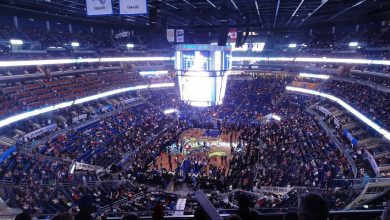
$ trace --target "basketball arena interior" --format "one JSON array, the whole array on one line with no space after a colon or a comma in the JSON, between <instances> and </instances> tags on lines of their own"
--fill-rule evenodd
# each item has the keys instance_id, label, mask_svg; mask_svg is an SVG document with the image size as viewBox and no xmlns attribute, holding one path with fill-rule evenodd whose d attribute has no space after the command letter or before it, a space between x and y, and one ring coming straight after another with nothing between
<instances>
[{"instance_id":1,"label":"basketball arena interior","mask_svg":"<svg viewBox=\"0 0 390 220\"><path fill-rule=\"evenodd\" d=\"M255 219L298 220L390 220L390 1L386 0L0 0L0 219L106 220L167 219L188 220L250 220Z\"/></svg>"}]
</instances>

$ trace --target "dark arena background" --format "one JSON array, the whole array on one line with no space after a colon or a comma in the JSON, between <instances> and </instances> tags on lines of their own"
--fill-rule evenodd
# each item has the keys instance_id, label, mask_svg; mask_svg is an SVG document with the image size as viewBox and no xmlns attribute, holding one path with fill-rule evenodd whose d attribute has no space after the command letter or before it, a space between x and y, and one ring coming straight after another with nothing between
<instances>
[{"instance_id":1,"label":"dark arena background","mask_svg":"<svg viewBox=\"0 0 390 220\"><path fill-rule=\"evenodd\" d=\"M390 214L390 2L385 0L1 0L0 9L0 219L109 220L145 219L248 220L257 219L342 220L389 220Z\"/></svg>"}]
</instances>

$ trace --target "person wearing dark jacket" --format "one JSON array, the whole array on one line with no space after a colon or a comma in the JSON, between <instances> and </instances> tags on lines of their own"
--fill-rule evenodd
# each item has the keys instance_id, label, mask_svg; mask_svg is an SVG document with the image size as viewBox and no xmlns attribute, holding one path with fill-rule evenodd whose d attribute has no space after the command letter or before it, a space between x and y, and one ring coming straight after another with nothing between
<instances>
[{"instance_id":1,"label":"person wearing dark jacket","mask_svg":"<svg viewBox=\"0 0 390 220\"><path fill-rule=\"evenodd\" d=\"M80 210L80 212L75 216L75 220L93 220L93 218L90 214L94 212L93 200L91 196L85 195L80 199L78 206Z\"/></svg>"},{"instance_id":2,"label":"person wearing dark jacket","mask_svg":"<svg viewBox=\"0 0 390 220\"><path fill-rule=\"evenodd\" d=\"M258 218L257 214L252 211L251 212L249 208L250 206L250 201L248 197L244 195L241 195L238 200L238 205L239 209L237 213L236 214L241 217L242 220L249 220L258 219Z\"/></svg>"},{"instance_id":3,"label":"person wearing dark jacket","mask_svg":"<svg viewBox=\"0 0 390 220\"><path fill-rule=\"evenodd\" d=\"M306 193L300 196L299 195L298 206L298 212L299 220L326 220L329 214L329 210L326 202L323 197L318 194L314 193Z\"/></svg>"}]
</instances>

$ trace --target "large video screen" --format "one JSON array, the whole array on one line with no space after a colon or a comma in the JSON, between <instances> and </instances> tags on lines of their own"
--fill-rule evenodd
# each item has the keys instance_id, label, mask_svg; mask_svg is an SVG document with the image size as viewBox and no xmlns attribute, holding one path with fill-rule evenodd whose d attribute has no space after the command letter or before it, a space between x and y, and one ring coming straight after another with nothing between
<instances>
[{"instance_id":1,"label":"large video screen","mask_svg":"<svg viewBox=\"0 0 390 220\"><path fill-rule=\"evenodd\" d=\"M180 89L181 99L187 103L193 106L197 106L202 107L221 104L224 97L226 88L227 76L214 76L212 77L208 75L208 72L186 72L186 74L182 76L178 76L179 85Z\"/></svg>"},{"instance_id":2,"label":"large video screen","mask_svg":"<svg viewBox=\"0 0 390 220\"><path fill-rule=\"evenodd\" d=\"M204 71L209 71L210 69L210 63L211 59L210 58L210 51L184 51L182 57L183 55L183 66L184 70Z\"/></svg>"},{"instance_id":3,"label":"large video screen","mask_svg":"<svg viewBox=\"0 0 390 220\"><path fill-rule=\"evenodd\" d=\"M230 57L230 53L225 51L176 51L175 56L175 69L185 71L225 71L230 70L231 63Z\"/></svg>"},{"instance_id":4,"label":"large video screen","mask_svg":"<svg viewBox=\"0 0 390 220\"><path fill-rule=\"evenodd\" d=\"M181 95L181 99L190 105L195 106L208 106L221 104L225 94L227 78L226 72L230 70L231 63L230 56L230 50L226 48L209 45L202 45L192 44L188 45L184 44L185 45L178 45L175 54L175 68L177 71L178 79L178 83Z\"/></svg>"}]
</instances>

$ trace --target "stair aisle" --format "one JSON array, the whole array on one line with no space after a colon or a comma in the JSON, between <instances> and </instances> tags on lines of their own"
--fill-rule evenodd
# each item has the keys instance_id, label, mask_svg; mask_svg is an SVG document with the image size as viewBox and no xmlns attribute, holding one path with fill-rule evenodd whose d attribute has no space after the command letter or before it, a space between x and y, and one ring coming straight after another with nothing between
<instances>
[{"instance_id":1,"label":"stair aisle","mask_svg":"<svg viewBox=\"0 0 390 220\"><path fill-rule=\"evenodd\" d=\"M176 204L175 209L176 210L173 215L176 216L180 216L184 214L184 210L186 202L186 199L184 198L179 198Z\"/></svg>"}]
</instances>

